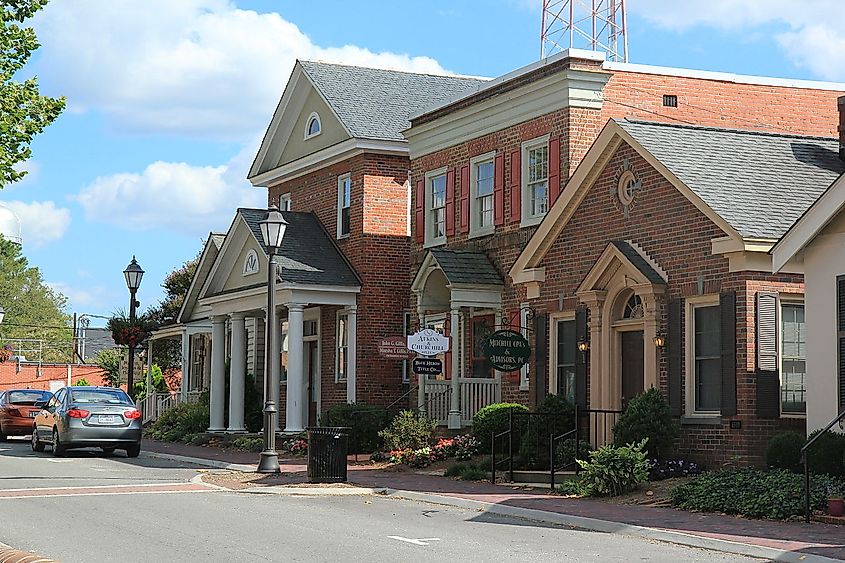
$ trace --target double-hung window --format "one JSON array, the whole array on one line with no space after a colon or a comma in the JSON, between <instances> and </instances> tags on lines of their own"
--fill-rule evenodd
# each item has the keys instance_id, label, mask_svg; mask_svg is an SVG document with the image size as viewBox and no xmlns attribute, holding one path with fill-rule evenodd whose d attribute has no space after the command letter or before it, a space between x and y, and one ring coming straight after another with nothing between
<instances>
[{"instance_id":1,"label":"double-hung window","mask_svg":"<svg viewBox=\"0 0 845 563\"><path fill-rule=\"evenodd\" d=\"M348 326L347 322L348 318L346 312L338 312L336 323L336 345L335 378L336 382L346 381L348 365Z\"/></svg>"},{"instance_id":2,"label":"double-hung window","mask_svg":"<svg viewBox=\"0 0 845 563\"><path fill-rule=\"evenodd\" d=\"M696 413L708 413L719 412L721 408L721 348L720 307L716 304L694 304L691 309L692 315L688 316L692 323L692 388L694 409Z\"/></svg>"},{"instance_id":3,"label":"double-hung window","mask_svg":"<svg viewBox=\"0 0 845 563\"><path fill-rule=\"evenodd\" d=\"M494 163L495 151L471 159L470 164L471 203L470 236L480 236L494 232Z\"/></svg>"},{"instance_id":4,"label":"double-hung window","mask_svg":"<svg viewBox=\"0 0 845 563\"><path fill-rule=\"evenodd\" d=\"M545 215L548 209L549 144L548 135L544 137L523 143L522 166L522 183L523 187L522 222L536 223Z\"/></svg>"},{"instance_id":5,"label":"double-hung window","mask_svg":"<svg viewBox=\"0 0 845 563\"><path fill-rule=\"evenodd\" d=\"M426 174L426 238L425 236L426 245L433 245L446 243L446 168Z\"/></svg>"},{"instance_id":6,"label":"double-hung window","mask_svg":"<svg viewBox=\"0 0 845 563\"><path fill-rule=\"evenodd\" d=\"M556 335L556 379L557 385L556 394L566 398L570 403L575 404L576 362L577 345L576 340L576 323L574 319L557 320Z\"/></svg>"},{"instance_id":7,"label":"double-hung window","mask_svg":"<svg viewBox=\"0 0 845 563\"><path fill-rule=\"evenodd\" d=\"M803 304L791 303L783 303L781 309L781 413L786 414L802 414L806 412L806 336Z\"/></svg>"},{"instance_id":8,"label":"double-hung window","mask_svg":"<svg viewBox=\"0 0 845 563\"><path fill-rule=\"evenodd\" d=\"M344 174L338 178L338 186L337 207L338 211L337 222L337 238L347 237L350 233L351 184L351 174Z\"/></svg>"}]
</instances>

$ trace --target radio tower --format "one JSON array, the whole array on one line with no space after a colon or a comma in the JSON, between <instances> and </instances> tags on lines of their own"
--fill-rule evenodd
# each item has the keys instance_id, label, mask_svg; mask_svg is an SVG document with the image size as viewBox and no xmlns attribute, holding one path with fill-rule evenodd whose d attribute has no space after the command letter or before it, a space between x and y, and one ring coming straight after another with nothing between
<instances>
[{"instance_id":1,"label":"radio tower","mask_svg":"<svg viewBox=\"0 0 845 563\"><path fill-rule=\"evenodd\" d=\"M541 59L566 49L577 48L598 51L605 51L607 61L628 62L625 0L542 0L543 4L541 32Z\"/></svg>"}]
</instances>

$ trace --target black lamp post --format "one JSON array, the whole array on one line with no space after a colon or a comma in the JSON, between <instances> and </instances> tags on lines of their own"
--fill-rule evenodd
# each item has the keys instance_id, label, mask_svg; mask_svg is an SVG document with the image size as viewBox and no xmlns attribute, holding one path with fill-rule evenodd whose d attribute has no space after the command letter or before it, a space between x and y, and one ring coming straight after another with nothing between
<instances>
[{"instance_id":1,"label":"black lamp post","mask_svg":"<svg viewBox=\"0 0 845 563\"><path fill-rule=\"evenodd\" d=\"M133 255L132 260L124 271L125 280L130 293L130 302L129 317L130 325L134 325L136 318L136 308L139 304L136 300L136 293L141 283L144 272ZM127 386L127 392L131 398L133 396L134 354L134 345L130 339L129 348Z\"/></svg>"},{"instance_id":2,"label":"black lamp post","mask_svg":"<svg viewBox=\"0 0 845 563\"><path fill-rule=\"evenodd\" d=\"M261 473L280 473L280 468L275 443L276 418L278 414L277 406L273 398L273 381L279 381L276 373L272 373L275 364L272 360L272 355L277 353L276 341L277 337L277 321L275 307L275 289L277 264L276 260L277 252L282 243L288 224L277 207L271 206L265 219L259 223L264 244L268 252L267 307L267 314L265 348L264 392L265 396L264 417L264 449L261 453L257 471Z\"/></svg>"}]
</instances>

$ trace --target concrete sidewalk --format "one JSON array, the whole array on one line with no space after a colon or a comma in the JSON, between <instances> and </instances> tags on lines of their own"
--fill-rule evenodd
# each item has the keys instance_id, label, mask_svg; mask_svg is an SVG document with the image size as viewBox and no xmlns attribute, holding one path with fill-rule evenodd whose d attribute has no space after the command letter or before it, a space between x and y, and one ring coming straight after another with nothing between
<instances>
[{"instance_id":1,"label":"concrete sidewalk","mask_svg":"<svg viewBox=\"0 0 845 563\"><path fill-rule=\"evenodd\" d=\"M845 560L845 527L830 524L752 520L723 515L695 513L660 507L614 504L595 499L567 499L545 493L477 482L467 482L427 475L371 470L365 465L349 465L349 481L360 486L387 489L390 494L416 500L471 508L499 514L555 523L604 532L619 533L779 561L818 561ZM192 458L198 464L201 459L214 468L233 463L243 470L253 470L257 459L257 454L144 440L142 450L153 455ZM305 459L298 459L281 460L282 472L302 472L306 470Z\"/></svg>"}]
</instances>

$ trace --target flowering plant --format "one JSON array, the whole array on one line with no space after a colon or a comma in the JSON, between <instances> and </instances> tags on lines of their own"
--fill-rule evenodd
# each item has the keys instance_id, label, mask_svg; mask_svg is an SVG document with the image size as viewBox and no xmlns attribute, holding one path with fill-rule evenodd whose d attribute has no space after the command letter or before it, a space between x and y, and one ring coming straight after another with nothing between
<instances>
[{"instance_id":1,"label":"flowering plant","mask_svg":"<svg viewBox=\"0 0 845 563\"><path fill-rule=\"evenodd\" d=\"M156 329L155 323L143 316L131 321L122 313L119 313L109 319L107 323L107 329L111 331L115 344L124 346L135 347L146 339L152 331Z\"/></svg>"},{"instance_id":2,"label":"flowering plant","mask_svg":"<svg viewBox=\"0 0 845 563\"><path fill-rule=\"evenodd\" d=\"M10 359L13 353L13 347L9 344L0 347L0 364Z\"/></svg>"},{"instance_id":3,"label":"flowering plant","mask_svg":"<svg viewBox=\"0 0 845 563\"><path fill-rule=\"evenodd\" d=\"M294 440L289 444L288 449L292 454L303 455L307 454L308 449L308 445L307 440L300 438Z\"/></svg>"},{"instance_id":4,"label":"flowering plant","mask_svg":"<svg viewBox=\"0 0 845 563\"><path fill-rule=\"evenodd\" d=\"M435 445L416 449L407 448L391 450L387 455L387 459L393 463L400 463L418 468L425 467L435 462L451 458L463 461L471 459L473 455L477 454L480 446L478 439L470 435L464 435L453 438L440 438Z\"/></svg>"},{"instance_id":5,"label":"flowering plant","mask_svg":"<svg viewBox=\"0 0 845 563\"><path fill-rule=\"evenodd\" d=\"M703 469L700 465L694 462L682 459L675 459L659 462L655 458L651 462L651 466L649 478L650 481L657 481L675 477L679 477L702 474Z\"/></svg>"}]
</instances>

